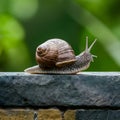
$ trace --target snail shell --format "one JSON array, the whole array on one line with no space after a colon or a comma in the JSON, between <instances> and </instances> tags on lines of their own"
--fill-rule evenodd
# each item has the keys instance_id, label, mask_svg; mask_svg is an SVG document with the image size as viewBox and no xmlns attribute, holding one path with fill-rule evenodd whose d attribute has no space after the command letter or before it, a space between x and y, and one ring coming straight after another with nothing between
<instances>
[{"instance_id":1,"label":"snail shell","mask_svg":"<svg viewBox=\"0 0 120 120\"><path fill-rule=\"evenodd\" d=\"M72 48L66 41L59 39L51 39L47 41L37 47L36 52L36 60L40 67L55 67L53 66L61 67L65 66L67 64L71 64L75 62L76 60L74 52Z\"/></svg>"}]
</instances>

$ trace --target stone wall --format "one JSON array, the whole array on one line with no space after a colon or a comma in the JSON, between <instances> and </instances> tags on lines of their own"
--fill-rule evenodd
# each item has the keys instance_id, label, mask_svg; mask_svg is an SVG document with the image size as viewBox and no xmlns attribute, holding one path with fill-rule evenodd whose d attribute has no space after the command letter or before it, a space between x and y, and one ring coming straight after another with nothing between
<instances>
[{"instance_id":1,"label":"stone wall","mask_svg":"<svg viewBox=\"0 0 120 120\"><path fill-rule=\"evenodd\" d=\"M120 120L120 73L112 72L82 72L81 74L75 75L34 75L23 73L0 73L0 120Z\"/></svg>"}]
</instances>

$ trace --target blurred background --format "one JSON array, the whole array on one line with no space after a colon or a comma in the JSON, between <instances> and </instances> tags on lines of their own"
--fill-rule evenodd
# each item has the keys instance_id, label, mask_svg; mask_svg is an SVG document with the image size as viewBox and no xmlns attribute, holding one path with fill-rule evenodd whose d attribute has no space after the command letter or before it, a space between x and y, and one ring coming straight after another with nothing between
<instances>
[{"instance_id":1,"label":"blurred background","mask_svg":"<svg viewBox=\"0 0 120 120\"><path fill-rule=\"evenodd\" d=\"M0 0L0 72L11 71L22 71L26 68L31 66L36 65L35 56L35 51L37 46L47 40L53 38L60 38L65 40L72 46L74 50L76 55L83 51L85 48L85 39L87 35L89 38L89 46L93 42L96 37L97 41L93 48L91 52L99 57L94 59L94 63L92 63L88 71L120 71L120 0Z\"/></svg>"}]
</instances>

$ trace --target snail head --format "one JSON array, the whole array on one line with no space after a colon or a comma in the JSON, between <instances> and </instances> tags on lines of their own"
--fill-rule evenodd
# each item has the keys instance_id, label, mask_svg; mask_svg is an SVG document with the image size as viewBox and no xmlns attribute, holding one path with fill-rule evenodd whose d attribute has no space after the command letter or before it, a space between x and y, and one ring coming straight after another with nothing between
<instances>
[{"instance_id":1,"label":"snail head","mask_svg":"<svg viewBox=\"0 0 120 120\"><path fill-rule=\"evenodd\" d=\"M93 63L94 61L93 57L94 58L97 58L97 56L91 53L90 52L95 43L97 39L96 38L90 46L89 48L88 45L88 36L86 36L86 44L85 53L87 53L91 54L92 59L91 57L92 61Z\"/></svg>"}]
</instances>

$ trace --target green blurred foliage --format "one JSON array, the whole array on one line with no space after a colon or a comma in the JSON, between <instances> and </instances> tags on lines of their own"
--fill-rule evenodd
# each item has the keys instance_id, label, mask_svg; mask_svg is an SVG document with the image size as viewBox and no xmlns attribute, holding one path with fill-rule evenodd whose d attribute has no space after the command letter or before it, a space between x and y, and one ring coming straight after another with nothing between
<instances>
[{"instance_id":1,"label":"green blurred foliage","mask_svg":"<svg viewBox=\"0 0 120 120\"><path fill-rule=\"evenodd\" d=\"M15 19L9 15L3 14L1 14L0 17L0 70L3 71L16 71L16 70L18 71L24 68L22 67L27 64L25 62L24 60L30 64L30 60L29 59L27 50L23 40L24 36L24 31L20 24L20 23L17 22L16 19Z\"/></svg>"},{"instance_id":2,"label":"green blurred foliage","mask_svg":"<svg viewBox=\"0 0 120 120\"><path fill-rule=\"evenodd\" d=\"M88 71L119 71L120 69L120 37L120 0L110 0L112 1L106 0L107 1L101 0L45 0L0 0L0 71L23 71L26 67L32 66L36 64L35 57L35 51L37 46L43 42L49 39L54 38L60 38L65 40L70 43L75 51L76 55L83 51L85 48L85 37L88 36L89 38L89 44L91 44L95 38L98 38L97 42L93 48L92 53L98 56L91 65Z\"/></svg>"}]
</instances>

